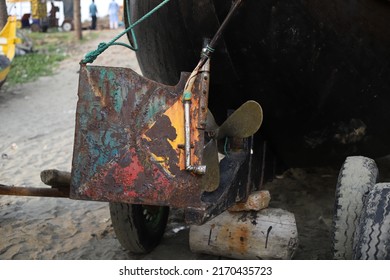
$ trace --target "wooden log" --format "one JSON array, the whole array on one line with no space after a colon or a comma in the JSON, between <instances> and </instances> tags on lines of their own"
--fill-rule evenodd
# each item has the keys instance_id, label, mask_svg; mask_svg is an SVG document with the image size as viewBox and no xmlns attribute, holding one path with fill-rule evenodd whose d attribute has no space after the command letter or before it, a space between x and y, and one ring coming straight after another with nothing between
<instances>
[{"instance_id":1,"label":"wooden log","mask_svg":"<svg viewBox=\"0 0 390 280\"><path fill-rule=\"evenodd\" d=\"M271 199L271 197L269 191L257 191L252 193L248 196L248 198L246 202L244 202L238 203L229 208L228 211L234 212L247 211L258 211L267 208Z\"/></svg>"},{"instance_id":2,"label":"wooden log","mask_svg":"<svg viewBox=\"0 0 390 280\"><path fill-rule=\"evenodd\" d=\"M298 233L294 215L287 211L280 209L272 209L268 208L257 212L225 212L204 224L200 226L190 226L190 247L193 252L222 256L230 258L243 259L292 259L298 245Z\"/></svg>"},{"instance_id":3,"label":"wooden log","mask_svg":"<svg viewBox=\"0 0 390 280\"><path fill-rule=\"evenodd\" d=\"M68 189L70 188L71 174L70 172L66 172L53 169L49 169L51 170L43 170L40 175L41 179L42 182L47 185L60 189Z\"/></svg>"}]
</instances>

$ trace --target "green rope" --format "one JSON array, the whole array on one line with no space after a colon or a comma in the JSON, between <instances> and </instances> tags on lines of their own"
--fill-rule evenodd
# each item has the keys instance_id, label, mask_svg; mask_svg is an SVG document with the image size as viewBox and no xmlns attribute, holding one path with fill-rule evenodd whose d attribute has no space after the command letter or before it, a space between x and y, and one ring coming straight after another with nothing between
<instances>
[{"instance_id":1,"label":"green rope","mask_svg":"<svg viewBox=\"0 0 390 280\"><path fill-rule=\"evenodd\" d=\"M134 51L138 51L138 46L137 39L135 33L133 29L139 24L148 18L163 6L171 0L165 0L138 20L132 24L131 21L130 8L130 4L126 5L127 9L126 11L128 16L129 27L115 37L107 43L103 42L99 44L97 49L89 52L85 55L84 59L82 59L80 63L83 64L91 63L101 54L107 49L111 46L116 45L123 46L130 49ZM134 46L116 41L130 31Z\"/></svg>"}]
</instances>

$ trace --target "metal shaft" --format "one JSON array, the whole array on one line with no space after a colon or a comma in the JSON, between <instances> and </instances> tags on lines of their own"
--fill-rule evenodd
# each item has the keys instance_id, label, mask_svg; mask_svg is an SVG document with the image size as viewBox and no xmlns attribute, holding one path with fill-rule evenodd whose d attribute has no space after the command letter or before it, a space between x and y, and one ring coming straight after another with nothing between
<instances>
[{"instance_id":1,"label":"metal shaft","mask_svg":"<svg viewBox=\"0 0 390 280\"><path fill-rule=\"evenodd\" d=\"M232 18L235 12L239 7L242 4L243 0L236 0L232 5L232 6L228 14L217 31L209 44L209 48L205 51L205 56L202 56L202 57L198 65L199 68L201 68L210 56L210 49L214 49L217 45L219 41L219 40L222 35L228 24Z\"/></svg>"},{"instance_id":2,"label":"metal shaft","mask_svg":"<svg viewBox=\"0 0 390 280\"><path fill-rule=\"evenodd\" d=\"M49 197L60 197L69 198L69 189L65 190L64 189L50 188L40 188L22 187L8 186L4 185L0 185L0 195L24 196L28 196Z\"/></svg>"},{"instance_id":3,"label":"metal shaft","mask_svg":"<svg viewBox=\"0 0 390 280\"><path fill-rule=\"evenodd\" d=\"M190 165L191 167L191 147L190 120L190 102L189 100L185 100L184 103L184 108L185 128L185 156L186 154L185 160L185 164L187 170Z\"/></svg>"},{"instance_id":4,"label":"metal shaft","mask_svg":"<svg viewBox=\"0 0 390 280\"><path fill-rule=\"evenodd\" d=\"M193 172L193 173L202 175L206 173L206 166L202 165L199 165L195 166L191 165L191 144L190 113L190 100L185 100L184 103L184 107L185 129L185 167L187 171Z\"/></svg>"}]
</instances>

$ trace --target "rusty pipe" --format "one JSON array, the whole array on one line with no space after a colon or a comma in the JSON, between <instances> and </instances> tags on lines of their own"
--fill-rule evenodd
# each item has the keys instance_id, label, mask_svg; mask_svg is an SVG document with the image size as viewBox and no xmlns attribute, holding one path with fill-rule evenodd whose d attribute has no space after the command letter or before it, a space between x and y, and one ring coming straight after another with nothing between
<instances>
[{"instance_id":1,"label":"rusty pipe","mask_svg":"<svg viewBox=\"0 0 390 280\"><path fill-rule=\"evenodd\" d=\"M206 167L205 165L201 165L195 166L191 165L191 139L190 118L190 100L185 100L184 103L184 108L185 130L185 169L190 172L192 172L196 174L202 175L206 173Z\"/></svg>"},{"instance_id":2,"label":"rusty pipe","mask_svg":"<svg viewBox=\"0 0 390 280\"><path fill-rule=\"evenodd\" d=\"M69 198L69 193L70 189L46 188L38 188L26 187L8 186L0 184L0 195L24 196L46 197L58 197Z\"/></svg>"},{"instance_id":3,"label":"rusty pipe","mask_svg":"<svg viewBox=\"0 0 390 280\"><path fill-rule=\"evenodd\" d=\"M51 197L64 197L69 198L70 190L70 180L71 176L70 172L59 171L59 170L52 169L42 171L40 175L42 182L52 187L50 188L38 188L28 187L8 186L0 184L0 195L26 196Z\"/></svg>"}]
</instances>

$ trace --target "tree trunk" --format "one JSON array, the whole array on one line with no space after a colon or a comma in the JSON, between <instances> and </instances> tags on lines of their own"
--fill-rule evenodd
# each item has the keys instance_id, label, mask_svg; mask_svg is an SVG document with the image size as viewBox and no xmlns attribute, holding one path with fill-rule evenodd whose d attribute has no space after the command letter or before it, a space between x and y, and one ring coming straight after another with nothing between
<instances>
[{"instance_id":1,"label":"tree trunk","mask_svg":"<svg viewBox=\"0 0 390 280\"><path fill-rule=\"evenodd\" d=\"M81 11L80 0L74 0L74 20L73 18L74 23L74 27L76 34L77 39L80 40L82 39L82 35L81 20Z\"/></svg>"},{"instance_id":2,"label":"tree trunk","mask_svg":"<svg viewBox=\"0 0 390 280\"><path fill-rule=\"evenodd\" d=\"M0 0L0 31L4 27L7 21L8 16L7 11L6 1L4 0Z\"/></svg>"}]
</instances>

